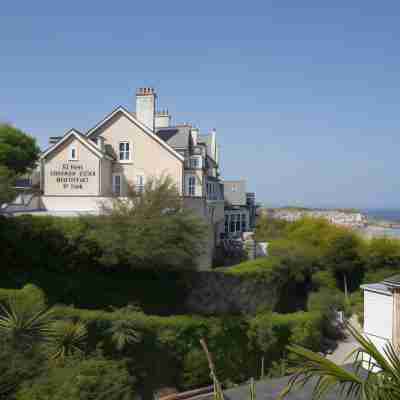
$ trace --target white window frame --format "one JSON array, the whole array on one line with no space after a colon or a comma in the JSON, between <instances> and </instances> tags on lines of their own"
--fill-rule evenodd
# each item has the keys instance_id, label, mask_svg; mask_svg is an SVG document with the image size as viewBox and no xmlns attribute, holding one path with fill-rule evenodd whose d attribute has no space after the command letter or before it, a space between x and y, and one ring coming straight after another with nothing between
<instances>
[{"instance_id":1,"label":"white window frame","mask_svg":"<svg viewBox=\"0 0 400 400\"><path fill-rule=\"evenodd\" d=\"M112 191L115 196L120 197L122 192L122 175L119 173L113 173L112 176ZM117 177L119 180L119 184L117 184ZM118 186L118 191L117 189Z\"/></svg>"},{"instance_id":2,"label":"white window frame","mask_svg":"<svg viewBox=\"0 0 400 400\"><path fill-rule=\"evenodd\" d=\"M190 161L190 168L193 169L201 169L202 167L202 157L198 155L194 155L196 156L191 156Z\"/></svg>"},{"instance_id":3,"label":"white window frame","mask_svg":"<svg viewBox=\"0 0 400 400\"><path fill-rule=\"evenodd\" d=\"M78 159L78 154L76 145L71 145L69 149L69 160L72 161L77 161Z\"/></svg>"},{"instance_id":4,"label":"white window frame","mask_svg":"<svg viewBox=\"0 0 400 400\"><path fill-rule=\"evenodd\" d=\"M130 141L121 141L119 142L118 143L118 161L121 163L130 163L132 160L133 145L132 144ZM121 145L125 145L127 144L128 145L128 149L124 148L126 149L121 150ZM126 154L127 152L128 154L128 158L125 158ZM121 159L121 154L124 154L124 157L122 158Z\"/></svg>"},{"instance_id":5,"label":"white window frame","mask_svg":"<svg viewBox=\"0 0 400 400\"><path fill-rule=\"evenodd\" d=\"M187 179L188 179L188 196L195 196L196 194L196 177L193 175L189 175Z\"/></svg>"},{"instance_id":6,"label":"white window frame","mask_svg":"<svg viewBox=\"0 0 400 400\"><path fill-rule=\"evenodd\" d=\"M145 178L144 174L140 174L136 175L136 184L135 188L138 193L142 193L144 192L145 184Z\"/></svg>"}]
</instances>

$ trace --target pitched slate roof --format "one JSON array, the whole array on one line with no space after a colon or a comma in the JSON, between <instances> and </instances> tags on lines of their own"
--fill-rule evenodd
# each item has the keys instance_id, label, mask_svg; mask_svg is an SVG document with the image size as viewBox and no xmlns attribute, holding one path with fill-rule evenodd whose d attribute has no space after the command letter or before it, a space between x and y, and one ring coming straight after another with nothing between
<instances>
[{"instance_id":1,"label":"pitched slate roof","mask_svg":"<svg viewBox=\"0 0 400 400\"><path fill-rule=\"evenodd\" d=\"M177 126L169 128L161 128L156 132L158 136L172 147L175 148L188 148L191 144L191 127L187 125L183 125L181 126Z\"/></svg>"}]
</instances>

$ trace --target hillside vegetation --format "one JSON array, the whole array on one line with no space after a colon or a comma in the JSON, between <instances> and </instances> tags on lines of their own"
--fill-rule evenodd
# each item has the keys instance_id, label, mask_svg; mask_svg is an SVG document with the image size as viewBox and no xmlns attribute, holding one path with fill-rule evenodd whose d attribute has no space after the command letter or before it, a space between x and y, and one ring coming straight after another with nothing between
<instances>
[{"instance_id":1,"label":"hillside vegetation","mask_svg":"<svg viewBox=\"0 0 400 400\"><path fill-rule=\"evenodd\" d=\"M271 256L242 263L233 267L198 273L185 264L186 255L172 265L167 259L155 268L156 261L145 265L123 261L108 265L101 256L102 248L86 230L100 225L100 220L89 225L86 219L35 218L25 217L0 219L1 270L0 302L7 305L16 299L23 304L23 315L30 315L39 306L50 307L52 322L57 328L57 342L65 356L54 361L46 342L40 342L25 348L13 346L9 330L3 331L0 342L0 389L8 392L10 397L22 400L45 398L90 399L106 387L100 382L113 382L117 400L139 393L150 400L154 391L167 385L182 389L198 387L210 383L208 364L199 344L200 337L205 339L215 360L219 378L225 385L243 382L251 377L260 377L262 373L273 376L284 374L292 361L286 350L287 345L295 343L320 352L341 334L333 322L336 309L344 309L348 314L361 309L361 297L357 288L361 282L380 279L396 271L400 264L400 248L398 242L383 238L365 241L349 230L332 226L325 221L305 219L294 223L261 219L257 228L257 239L270 242ZM197 290L198 297L214 305L222 301L224 307L214 309L214 314L195 315L186 301ZM201 280L212 285L198 286ZM68 391L61 383L69 381ZM347 301L344 295L345 286L349 294ZM78 381L77 375L87 378ZM162 254L157 252L155 260ZM14 377L10 386L10 376Z\"/></svg>"}]
</instances>

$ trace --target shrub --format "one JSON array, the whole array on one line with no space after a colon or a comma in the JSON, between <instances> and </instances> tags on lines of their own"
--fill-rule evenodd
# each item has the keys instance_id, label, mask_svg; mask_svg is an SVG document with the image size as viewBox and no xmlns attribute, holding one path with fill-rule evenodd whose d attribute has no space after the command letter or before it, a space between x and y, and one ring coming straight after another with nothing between
<instances>
[{"instance_id":1,"label":"shrub","mask_svg":"<svg viewBox=\"0 0 400 400\"><path fill-rule=\"evenodd\" d=\"M363 325L364 319L364 298L363 293L360 289L359 291L352 293L350 297L350 304L352 312L357 316L357 319L361 326Z\"/></svg>"},{"instance_id":2,"label":"shrub","mask_svg":"<svg viewBox=\"0 0 400 400\"><path fill-rule=\"evenodd\" d=\"M278 344L277 348L284 349L283 355L286 355L286 345L291 344L308 345L315 349L319 348L321 335L321 314L317 312L296 312L298 313L284 314L272 314L272 324L274 333L278 340Z\"/></svg>"},{"instance_id":3,"label":"shrub","mask_svg":"<svg viewBox=\"0 0 400 400\"><path fill-rule=\"evenodd\" d=\"M64 366L51 369L48 373L42 376L33 383L26 384L16 393L16 400L41 400L45 399L60 400L91 400L103 398L118 400L125 400L134 399L134 389L135 379L130 375L125 363L121 361L108 360L101 358L93 358L88 360L78 361L71 361Z\"/></svg>"},{"instance_id":4,"label":"shrub","mask_svg":"<svg viewBox=\"0 0 400 400\"><path fill-rule=\"evenodd\" d=\"M337 288L336 281L336 279L331 271L317 271L312 275L312 279L313 289L317 291L321 289L327 288L328 289L332 289L332 290Z\"/></svg>"},{"instance_id":5,"label":"shrub","mask_svg":"<svg viewBox=\"0 0 400 400\"><path fill-rule=\"evenodd\" d=\"M315 313L319 313L321 316L321 326L324 337L336 339L341 335L341 328L336 323L336 315L337 311L346 311L348 308L343 294L339 289L324 288L319 291L311 293L308 300L307 307L308 311Z\"/></svg>"},{"instance_id":6,"label":"shrub","mask_svg":"<svg viewBox=\"0 0 400 400\"><path fill-rule=\"evenodd\" d=\"M161 270L176 270L195 269L198 259L206 242L206 226L203 220L191 210L185 207L182 199L172 179L168 176L157 179L149 179L140 195L133 190L129 191L126 198L122 199L118 198L114 199L111 206L103 208L104 213L96 217L84 217L85 221L89 227L87 237L101 248L101 253L97 260L107 268L115 266L128 268L134 270L140 269Z\"/></svg>"},{"instance_id":7,"label":"shrub","mask_svg":"<svg viewBox=\"0 0 400 400\"><path fill-rule=\"evenodd\" d=\"M31 348L17 349L8 342L2 337L0 340L0 398L14 398L14 394L19 388L23 384L27 385L43 373L48 371L48 366L46 360L36 348Z\"/></svg>"},{"instance_id":8,"label":"shrub","mask_svg":"<svg viewBox=\"0 0 400 400\"><path fill-rule=\"evenodd\" d=\"M21 290L9 289L0 289L0 302L4 302L11 299L16 298L26 304L30 306L37 307L44 307L47 303L47 299L45 294L42 289L33 284L26 284Z\"/></svg>"}]
</instances>

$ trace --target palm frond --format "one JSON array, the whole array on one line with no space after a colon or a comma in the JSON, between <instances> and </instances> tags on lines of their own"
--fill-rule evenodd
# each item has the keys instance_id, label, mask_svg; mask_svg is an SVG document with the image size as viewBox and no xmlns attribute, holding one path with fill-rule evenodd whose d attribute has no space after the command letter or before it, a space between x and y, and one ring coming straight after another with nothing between
<instances>
[{"instance_id":1,"label":"palm frond","mask_svg":"<svg viewBox=\"0 0 400 400\"><path fill-rule=\"evenodd\" d=\"M313 391L313 399L320 399L336 386L341 386L340 390L345 391L354 398L362 398L364 381L361 377L337 365L333 362L316 353L298 346L289 346L288 349L305 361L302 367L298 368L295 373L291 378L288 385L280 395L280 398L284 398L293 390L299 389L310 383L315 383Z\"/></svg>"},{"instance_id":2,"label":"palm frond","mask_svg":"<svg viewBox=\"0 0 400 400\"><path fill-rule=\"evenodd\" d=\"M52 359L59 360L64 360L66 357L77 354L83 354L87 341L88 332L85 324L81 322L59 321L54 324L54 333L49 343L49 347Z\"/></svg>"},{"instance_id":3,"label":"palm frond","mask_svg":"<svg viewBox=\"0 0 400 400\"><path fill-rule=\"evenodd\" d=\"M109 335L111 343L113 344L118 351L122 351L128 346L139 342L141 337L141 336L137 330L135 325L132 321L120 319L112 322L111 326L106 330L106 335Z\"/></svg>"},{"instance_id":4,"label":"palm frond","mask_svg":"<svg viewBox=\"0 0 400 400\"><path fill-rule=\"evenodd\" d=\"M16 297L12 297L0 305L0 333L17 345L30 345L48 340L52 333L51 325L54 319L53 313L51 309L45 306L36 307L33 305L26 304Z\"/></svg>"},{"instance_id":5,"label":"palm frond","mask_svg":"<svg viewBox=\"0 0 400 400\"><path fill-rule=\"evenodd\" d=\"M372 341L363 335L349 324L347 327L351 335L355 338L360 346L348 356L355 356L352 372L340 366L316 353L298 346L290 346L289 350L301 358L303 365L297 368L295 374L291 377L288 386L280 393L280 398L284 398L291 391L302 387L308 384L314 384L312 399L319 400L332 390L336 389L339 396L344 398L374 400L400 400L400 358L398 353L389 342L383 352L379 351Z\"/></svg>"}]
</instances>

